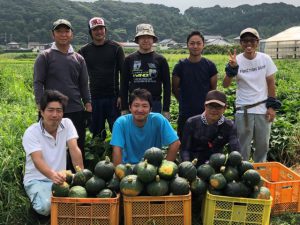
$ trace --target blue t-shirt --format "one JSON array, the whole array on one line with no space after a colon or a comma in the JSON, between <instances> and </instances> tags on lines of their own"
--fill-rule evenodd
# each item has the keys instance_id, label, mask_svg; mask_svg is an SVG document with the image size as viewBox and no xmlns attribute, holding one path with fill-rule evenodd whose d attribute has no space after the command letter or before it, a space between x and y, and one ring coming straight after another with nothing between
<instances>
[{"instance_id":1,"label":"blue t-shirt","mask_svg":"<svg viewBox=\"0 0 300 225\"><path fill-rule=\"evenodd\" d=\"M113 128L112 136L110 144L114 146L118 146L122 148L122 162L127 163L136 164L143 158L144 152L148 149L152 147L156 147L160 148L171 144L177 140L178 140L178 136L167 119L158 113L150 113L144 126L145 127L137 127L133 121L133 117L131 113L120 117L115 121Z\"/></svg>"},{"instance_id":2,"label":"blue t-shirt","mask_svg":"<svg viewBox=\"0 0 300 225\"><path fill-rule=\"evenodd\" d=\"M181 116L188 117L194 116L200 114L204 111L204 105L206 94L211 90L210 81L211 77L212 77L218 73L216 66L213 62L205 58L201 58L200 62L194 63L191 62L187 59L181 60L175 65L172 75L180 77L180 85L179 108L179 113Z\"/></svg>"}]
</instances>

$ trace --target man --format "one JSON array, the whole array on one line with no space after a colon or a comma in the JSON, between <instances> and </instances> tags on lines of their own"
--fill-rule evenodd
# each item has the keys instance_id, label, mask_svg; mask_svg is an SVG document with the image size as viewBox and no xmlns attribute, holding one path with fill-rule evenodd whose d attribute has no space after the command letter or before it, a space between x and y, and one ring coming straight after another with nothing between
<instances>
[{"instance_id":1,"label":"man","mask_svg":"<svg viewBox=\"0 0 300 225\"><path fill-rule=\"evenodd\" d=\"M208 91L205 101L205 111L201 114L190 118L186 121L183 132L181 150L181 157L183 161L190 161L197 157L197 166L203 164L208 161L210 156L215 153L222 153L224 146L228 143L231 151L240 151L240 147L237 135L236 127L232 121L224 117L223 113L225 112L226 108L226 95L222 92L216 90Z\"/></svg>"},{"instance_id":2,"label":"man","mask_svg":"<svg viewBox=\"0 0 300 225\"><path fill-rule=\"evenodd\" d=\"M180 142L176 134L168 120L160 114L151 112L152 106L152 95L145 89L136 89L131 94L129 102L129 109L131 114L124 115L118 118L115 123L113 129L112 138L110 143L113 147L113 162L115 166L121 163L128 163L135 164L139 162L148 148L155 147L161 148L163 146L169 146L166 160L175 161L180 144Z\"/></svg>"},{"instance_id":3,"label":"man","mask_svg":"<svg viewBox=\"0 0 300 225\"><path fill-rule=\"evenodd\" d=\"M92 110L90 94L88 82L88 75L86 65L83 57L74 51L70 43L73 37L73 30L70 22L64 19L58 19L53 24L52 31L52 35L54 42L51 47L51 48L44 51L38 56L34 65L34 89L35 99L38 106L39 107L41 99L45 90L53 89L54 90L58 90L69 98L69 102L64 112L64 117L70 118L74 124L79 135L78 144L82 152L82 156L84 157L85 127L85 115L84 110L91 112ZM82 104L83 101L84 107Z\"/></svg>"},{"instance_id":4,"label":"man","mask_svg":"<svg viewBox=\"0 0 300 225\"><path fill-rule=\"evenodd\" d=\"M234 77L236 77L237 84L236 99L236 112L235 119L239 140L241 144L241 153L244 160L249 160L251 151L251 141L253 140L255 150L253 156L254 162L262 162L266 161L269 144L271 123L274 119L276 114L275 110L279 108L281 104L276 98L275 89L275 77L274 75L277 69L271 58L267 55L256 51L259 44L259 33L253 28L247 28L240 32L240 43L243 50L243 53L236 55L236 49L232 55L231 52L229 62L225 69L226 75L223 81L223 87L229 87Z\"/></svg>"},{"instance_id":5,"label":"man","mask_svg":"<svg viewBox=\"0 0 300 225\"><path fill-rule=\"evenodd\" d=\"M111 132L112 130L113 123L120 114L121 104L119 96L119 74L124 62L124 53L122 47L117 43L106 39L107 29L104 20L99 17L95 17L89 20L89 32L92 38L92 42L82 47L79 52L84 58L86 62L90 80L90 87L92 99L92 106L93 110L92 115L92 121L90 129L94 137L98 135L102 141L106 139L105 123L107 120Z\"/></svg>"},{"instance_id":6,"label":"man","mask_svg":"<svg viewBox=\"0 0 300 225\"><path fill-rule=\"evenodd\" d=\"M182 131L185 123L188 118L197 115L201 114L204 110L204 105L205 97L208 91L216 89L217 85L217 75L218 71L214 63L207 59L202 56L202 52L204 48L204 38L202 34L198 31L193 31L188 35L187 40L187 46L189 50L189 57L185 59L179 61L175 66L173 71L172 82L172 91L175 97L179 103L179 115L177 123L178 123L177 131L180 138L182 137Z\"/></svg>"},{"instance_id":7,"label":"man","mask_svg":"<svg viewBox=\"0 0 300 225\"><path fill-rule=\"evenodd\" d=\"M25 190L31 201L33 208L38 214L46 216L50 215L51 193L51 187L53 183L62 184L65 180L65 174L59 171L66 170L66 148L68 146L74 168L77 165L83 169L83 162L81 152L77 144L77 140L78 136L75 128L71 120L67 118L63 118L63 114L67 104L68 98L64 95L57 91L49 90L45 90L44 93L39 102L41 117L40 121L30 126L25 132L23 138L23 146L26 153L26 159L24 181L23 180Z\"/></svg>"},{"instance_id":8,"label":"man","mask_svg":"<svg viewBox=\"0 0 300 225\"><path fill-rule=\"evenodd\" d=\"M126 57L124 63L123 74L121 78L122 107L123 112L122 114L128 110L128 93L130 94L134 89L139 88L147 89L152 94L153 102L152 112L162 113L168 120L170 116L169 112L171 93L170 76L168 63L164 57L156 53L153 49L153 45L157 40L152 25L148 24L139 24L136 28L135 42L138 43L139 47L138 51ZM163 87L163 106L161 102L162 94L162 85Z\"/></svg>"}]
</instances>

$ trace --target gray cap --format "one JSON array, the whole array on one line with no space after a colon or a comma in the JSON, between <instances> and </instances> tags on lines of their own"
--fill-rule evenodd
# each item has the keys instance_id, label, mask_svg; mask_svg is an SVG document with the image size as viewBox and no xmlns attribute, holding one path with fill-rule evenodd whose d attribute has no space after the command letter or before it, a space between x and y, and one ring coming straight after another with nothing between
<instances>
[{"instance_id":1,"label":"gray cap","mask_svg":"<svg viewBox=\"0 0 300 225\"><path fill-rule=\"evenodd\" d=\"M260 39L259 34L257 30L253 28L245 28L247 29L242 30L240 34L240 37L245 34L248 33L249 33L253 35L259 39Z\"/></svg>"},{"instance_id":2,"label":"gray cap","mask_svg":"<svg viewBox=\"0 0 300 225\"><path fill-rule=\"evenodd\" d=\"M71 23L67 20L65 19L60 19L56 20L53 24L52 29L53 30L57 29L58 26L63 25L67 26L69 29L73 30Z\"/></svg>"},{"instance_id":3,"label":"gray cap","mask_svg":"<svg viewBox=\"0 0 300 225\"><path fill-rule=\"evenodd\" d=\"M135 42L137 43L137 38L140 36L148 35L153 37L154 38L154 42L158 41L157 40L157 38L154 32L153 26L150 24L138 24L136 27L136 33L134 41Z\"/></svg>"}]
</instances>

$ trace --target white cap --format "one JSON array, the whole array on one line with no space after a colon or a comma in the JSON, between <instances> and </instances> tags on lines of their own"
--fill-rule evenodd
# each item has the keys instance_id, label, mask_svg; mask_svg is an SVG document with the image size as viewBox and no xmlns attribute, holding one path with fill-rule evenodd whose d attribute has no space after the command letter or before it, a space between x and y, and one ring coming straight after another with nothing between
<instances>
[{"instance_id":1,"label":"white cap","mask_svg":"<svg viewBox=\"0 0 300 225\"><path fill-rule=\"evenodd\" d=\"M253 28L245 28L247 29L242 30L240 34L240 37L245 34L248 33L249 33L253 35L259 39L260 39L259 34L257 30Z\"/></svg>"},{"instance_id":2,"label":"white cap","mask_svg":"<svg viewBox=\"0 0 300 225\"><path fill-rule=\"evenodd\" d=\"M90 19L89 23L89 27L90 29L94 29L96 27L101 26L105 27L105 23L103 18L99 17L95 17L91 19Z\"/></svg>"}]
</instances>

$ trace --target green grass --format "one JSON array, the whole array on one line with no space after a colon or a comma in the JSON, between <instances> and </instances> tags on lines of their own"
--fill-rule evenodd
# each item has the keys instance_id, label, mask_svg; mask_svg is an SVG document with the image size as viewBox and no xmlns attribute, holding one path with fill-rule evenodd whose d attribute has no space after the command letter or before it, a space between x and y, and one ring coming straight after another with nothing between
<instances>
[{"instance_id":1,"label":"green grass","mask_svg":"<svg viewBox=\"0 0 300 225\"><path fill-rule=\"evenodd\" d=\"M0 209L0 224L37 224L27 213L30 205L22 184L22 178L24 169L25 155L21 142L22 135L27 127L37 120L37 113L34 101L33 90L32 86L33 68L35 54L31 54L20 56L20 54L0 54L0 144ZM299 76L300 66L297 60L276 60L275 62L279 69L277 76L277 90L278 96L284 103L284 107L278 114L278 118L273 127L272 151L283 158L287 154L294 157L288 158L292 163L299 159L300 140L299 136L300 86ZM281 216L275 216L271 218L272 225L293 225L300 224L299 214L285 214ZM224 67L229 57L225 55L207 55L206 57L210 59L216 63L219 73L219 87L224 74ZM187 55L177 54L165 54L170 66L171 71L179 59L187 57ZM171 119L173 127L176 127L176 122L178 111L178 105L174 98L172 98L171 112L172 116ZM229 96L230 102L234 102L234 86L226 91ZM229 109L226 115L230 116L233 112ZM290 138L293 142L289 143Z\"/></svg>"}]
</instances>

